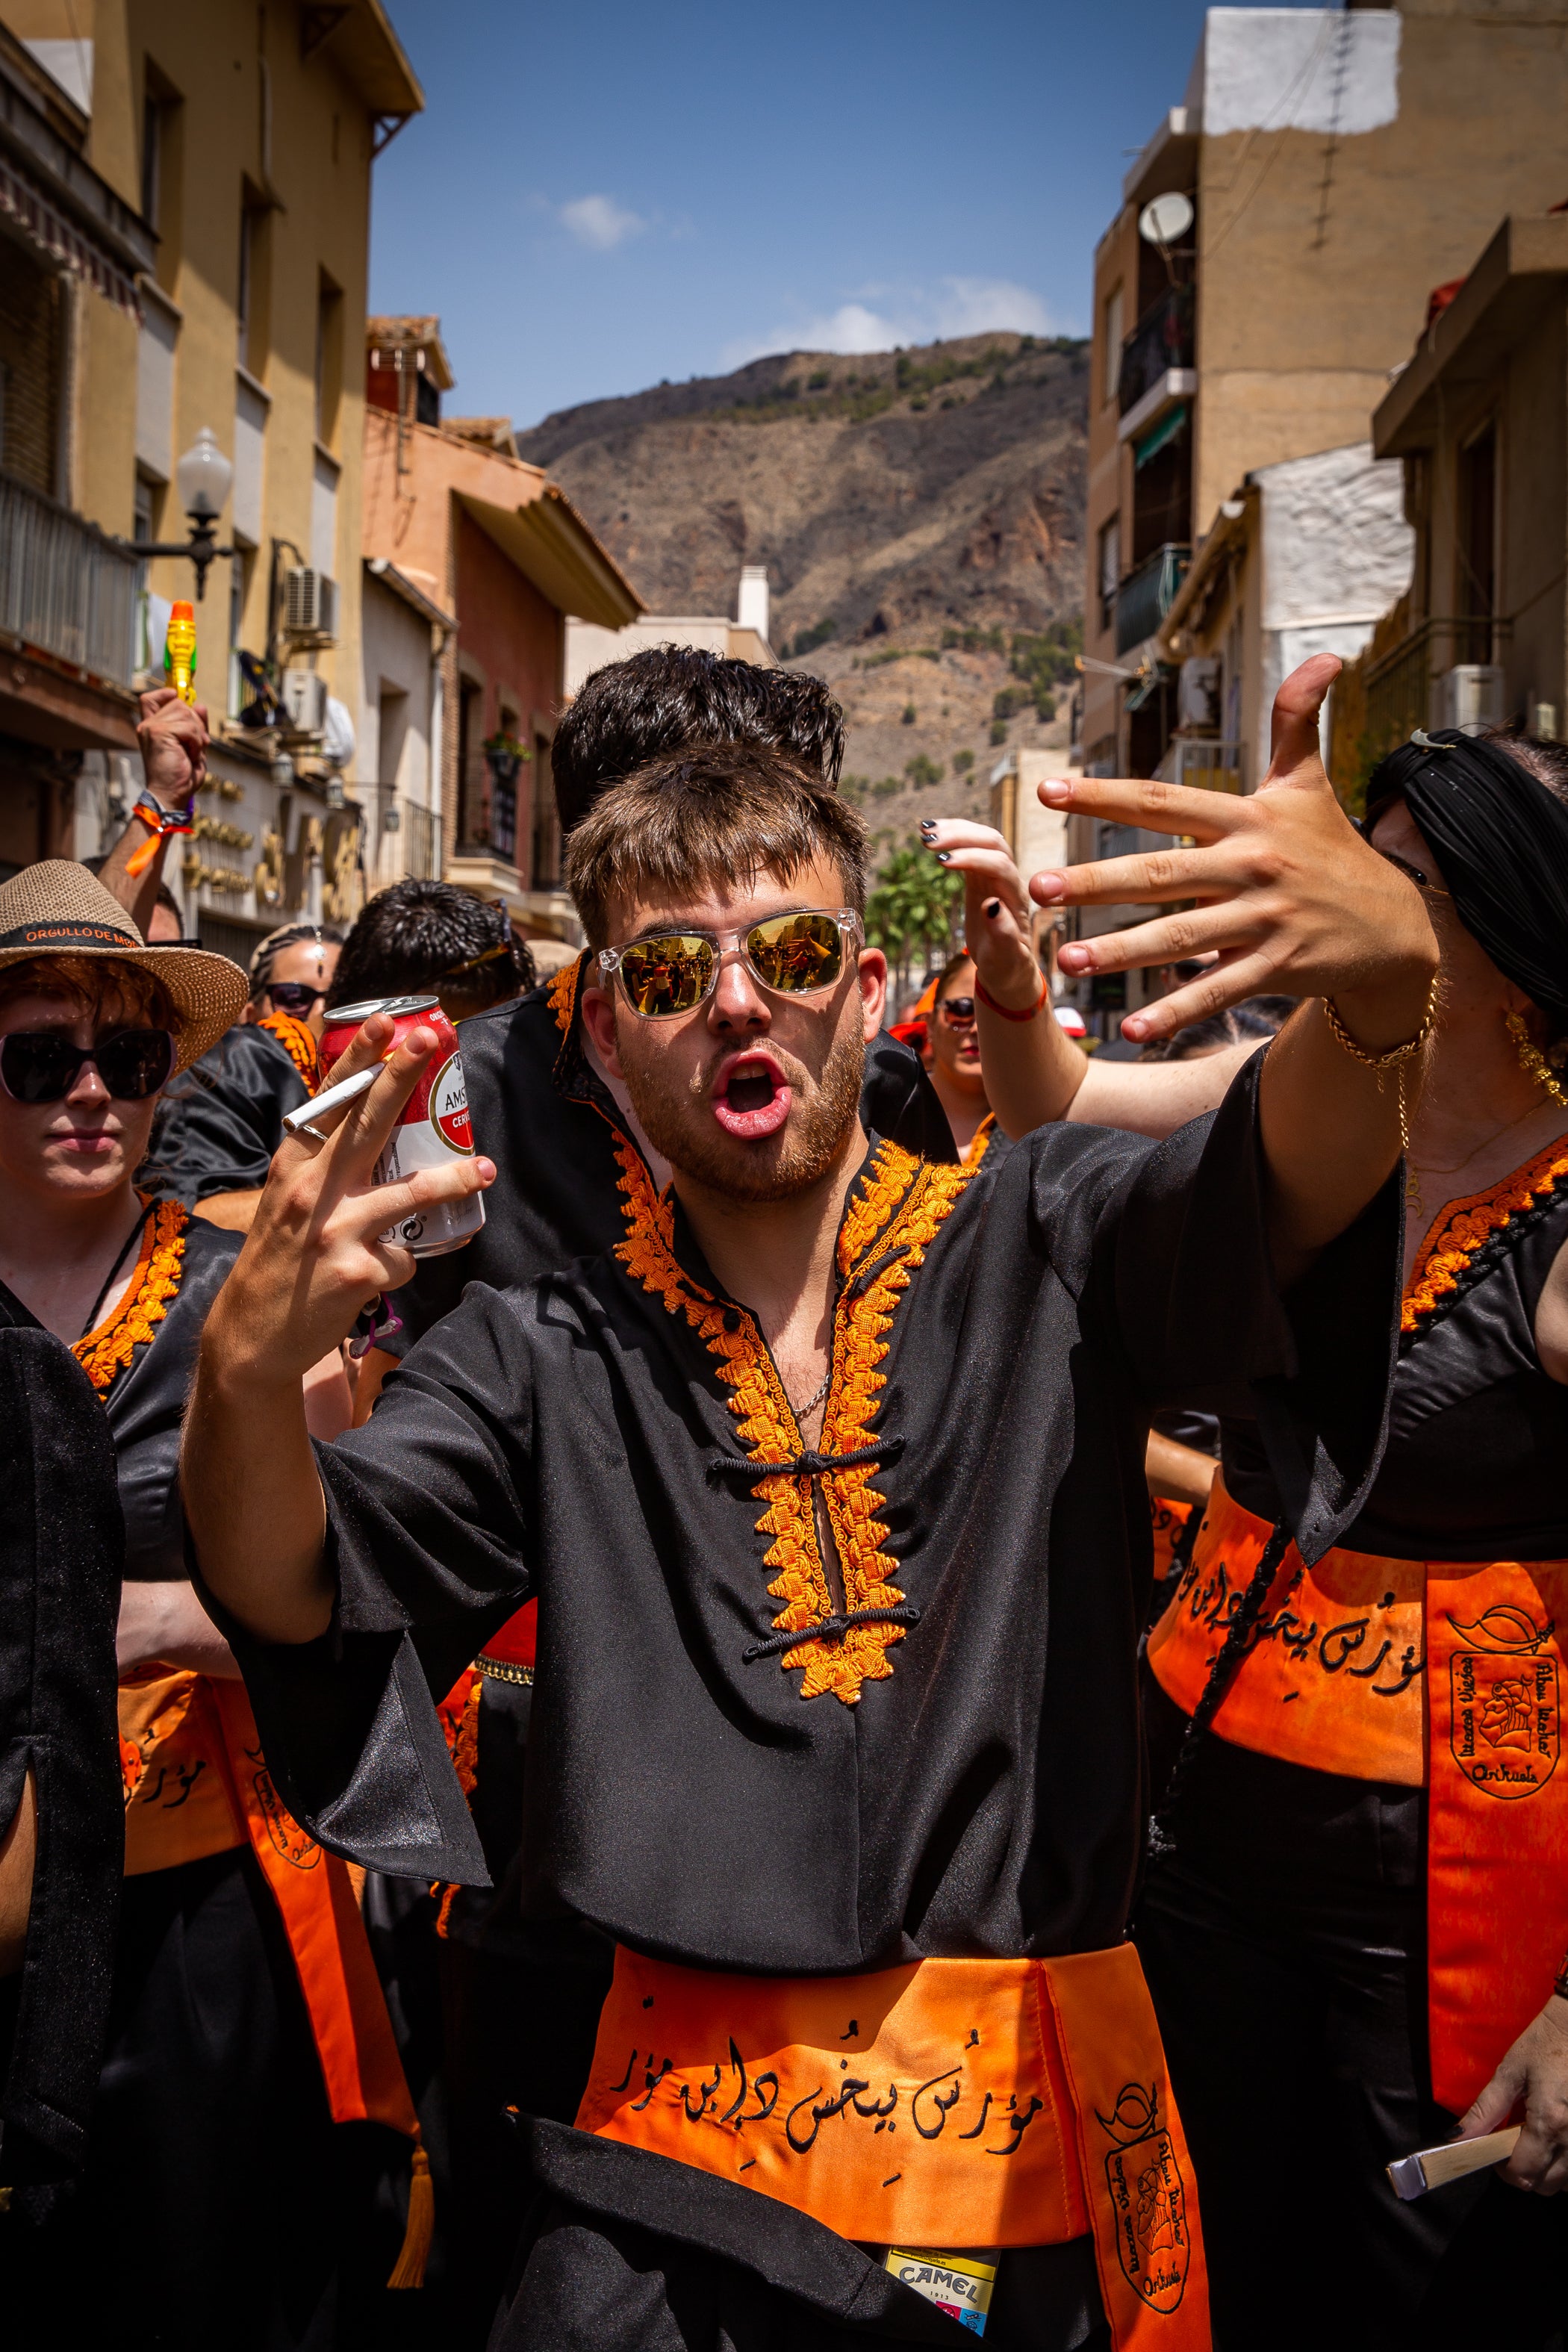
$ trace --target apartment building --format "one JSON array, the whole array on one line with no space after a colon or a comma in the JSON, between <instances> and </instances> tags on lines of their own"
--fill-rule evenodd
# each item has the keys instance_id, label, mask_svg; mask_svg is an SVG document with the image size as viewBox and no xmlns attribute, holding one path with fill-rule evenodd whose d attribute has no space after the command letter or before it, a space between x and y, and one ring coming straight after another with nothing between
<instances>
[{"instance_id":1,"label":"apartment building","mask_svg":"<svg viewBox=\"0 0 1568 2352\"><path fill-rule=\"evenodd\" d=\"M379 588L413 589L426 601L430 627L446 627L437 656L437 699L429 731L432 821L444 877L508 906L524 935L580 943L576 915L560 877L560 841L550 768L550 745L567 689L565 667L569 616L607 636L638 619L643 604L583 518L541 468L520 460L508 419L443 416L453 379L435 317L373 318L366 328L363 554ZM366 709L374 700L384 740L389 698L400 720L416 711L422 655L407 640L414 675L366 664ZM375 799L384 813L401 794L383 740ZM367 854L377 874L386 863L384 818Z\"/></svg>"},{"instance_id":2,"label":"apartment building","mask_svg":"<svg viewBox=\"0 0 1568 2352\"><path fill-rule=\"evenodd\" d=\"M135 685L159 673L169 602L197 593L198 687L214 719L213 776L187 855L168 864L189 931L241 957L263 930L296 913L351 919L363 896L361 813L353 801L362 670L361 484L363 327L373 160L424 100L379 0L321 9L274 0L0 0L0 68L16 125L24 72L52 137L49 182L14 202L0 179L0 308L23 300L41 262L51 279L47 392L54 415L52 474L40 478L37 439L0 438L0 496L30 504L6 525L5 552L23 662L71 660L62 613L75 601L99 629L97 687L127 719ZM74 793L29 835L26 810L0 760L7 856L69 847L89 855L115 830L134 772L116 756L128 734L93 736L83 722L56 757L75 769ZM188 546L194 499L217 554L202 571L184 552L137 557L134 548ZM50 226L48 203L83 250Z\"/></svg>"},{"instance_id":3,"label":"apartment building","mask_svg":"<svg viewBox=\"0 0 1568 2352\"><path fill-rule=\"evenodd\" d=\"M1464 272L1503 213L1542 213L1568 194L1568 26L1554 0L1526 0L1496 15L1460 7L1456 0L1408 0L1404 8L1210 8L1184 101L1171 108L1124 178L1122 205L1096 249L1089 463L1084 750L1090 769L1153 773L1177 726L1177 679L1158 639L1196 548L1250 474L1298 458L1366 443L1372 415L1421 331L1430 289ZM1164 215L1180 225L1162 244L1139 232L1145 207L1162 195L1185 199Z\"/></svg>"},{"instance_id":4,"label":"apartment building","mask_svg":"<svg viewBox=\"0 0 1568 2352\"><path fill-rule=\"evenodd\" d=\"M1514 722L1533 732L1561 738L1568 719L1568 211L1505 220L1461 284L1437 289L1427 329L1373 415L1373 444L1380 457L1401 465L1415 546L1408 593L1390 608L1357 667L1342 681L1331 746L1336 782L1359 793L1377 760L1417 728Z\"/></svg>"}]
</instances>

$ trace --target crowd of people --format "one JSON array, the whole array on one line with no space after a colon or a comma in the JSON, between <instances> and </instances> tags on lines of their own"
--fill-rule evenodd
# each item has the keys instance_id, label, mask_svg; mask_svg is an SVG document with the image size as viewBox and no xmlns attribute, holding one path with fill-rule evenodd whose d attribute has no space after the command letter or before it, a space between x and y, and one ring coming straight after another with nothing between
<instances>
[{"instance_id":1,"label":"crowd of people","mask_svg":"<svg viewBox=\"0 0 1568 2352\"><path fill-rule=\"evenodd\" d=\"M94 872L50 861L0 885L0 1371L13 1493L0 1566L0 2267L8 2311L58 2342L579 2352L828 2352L986 2335L1000 2352L1473 2345L1483 2326L1552 2352L1568 2302L1568 1768L1558 1769L1568 1543L1558 1492L1568 1413L1568 749L1517 734L1416 736L1377 770L1363 825L1344 817L1317 751L1327 656L1281 688L1268 780L1247 798L1103 779L1041 787L1050 805L1183 837L1181 848L1025 878L988 827L933 819L926 845L964 884L965 940L891 1034L885 960L864 939L869 838L838 785L843 719L816 679L663 646L596 672L562 719L552 752L568 878L588 944L542 985L505 911L439 881L393 885L346 931L293 923L261 941L247 972L184 940L154 855L202 779L204 714L165 694L144 698L145 810ZM1139 1059L1091 1055L1054 1018L1046 956L1071 976L1168 965L1176 985L1123 1024ZM474 1148L399 1174L383 1154L455 1022ZM1490 2160L1408 2200L1386 2168L1460 2133ZM1148 919L1041 950L1039 910L1132 903ZM479 1196L485 1219L466 1246L420 1256L396 1233Z\"/></svg>"}]
</instances>

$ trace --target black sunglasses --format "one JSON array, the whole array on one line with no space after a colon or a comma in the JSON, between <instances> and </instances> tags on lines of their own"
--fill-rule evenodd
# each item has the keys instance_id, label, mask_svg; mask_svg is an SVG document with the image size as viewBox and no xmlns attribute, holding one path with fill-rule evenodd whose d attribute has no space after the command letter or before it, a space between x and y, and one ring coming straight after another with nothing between
<instances>
[{"instance_id":1,"label":"black sunglasses","mask_svg":"<svg viewBox=\"0 0 1568 2352\"><path fill-rule=\"evenodd\" d=\"M324 1002L326 988L301 982L272 982L268 983L262 993L269 996L277 1006L295 1018L305 1019L317 1003Z\"/></svg>"},{"instance_id":2,"label":"black sunglasses","mask_svg":"<svg viewBox=\"0 0 1568 2352\"><path fill-rule=\"evenodd\" d=\"M939 1001L936 1010L949 1025L959 1027L973 1025L976 1020L976 1002L973 995L957 995Z\"/></svg>"},{"instance_id":3,"label":"black sunglasses","mask_svg":"<svg viewBox=\"0 0 1568 2352\"><path fill-rule=\"evenodd\" d=\"M0 1082L13 1100L34 1105L58 1102L71 1093L84 1064L91 1060L108 1094L119 1100L142 1100L161 1089L172 1074L175 1059L174 1039L169 1032L158 1029L128 1029L104 1035L89 1047L79 1047L60 1029L10 1032L0 1044Z\"/></svg>"}]
</instances>

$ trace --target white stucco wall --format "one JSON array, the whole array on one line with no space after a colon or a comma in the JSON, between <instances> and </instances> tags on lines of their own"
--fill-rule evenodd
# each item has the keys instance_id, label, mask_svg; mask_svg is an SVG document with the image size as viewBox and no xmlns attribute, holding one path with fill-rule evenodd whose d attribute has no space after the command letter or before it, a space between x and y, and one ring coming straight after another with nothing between
<instances>
[{"instance_id":1,"label":"white stucco wall","mask_svg":"<svg viewBox=\"0 0 1568 2352\"><path fill-rule=\"evenodd\" d=\"M1347 137L1373 131L1397 120L1402 19L1396 9L1215 8L1208 11L1187 91L1188 126L1213 137L1236 132L1294 130Z\"/></svg>"}]
</instances>

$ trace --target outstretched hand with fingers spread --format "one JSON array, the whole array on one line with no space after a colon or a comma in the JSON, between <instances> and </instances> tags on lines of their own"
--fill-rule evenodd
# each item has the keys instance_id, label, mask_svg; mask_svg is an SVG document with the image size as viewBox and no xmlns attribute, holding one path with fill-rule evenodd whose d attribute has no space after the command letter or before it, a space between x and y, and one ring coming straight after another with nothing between
<instances>
[{"instance_id":1,"label":"outstretched hand with fingers spread","mask_svg":"<svg viewBox=\"0 0 1568 2352\"><path fill-rule=\"evenodd\" d=\"M1122 1033L1136 1043L1167 1037L1183 1025L1260 992L1336 998L1344 1010L1361 988L1375 989L1391 972L1429 965L1432 933L1416 890L1358 835L1340 807L1324 771L1318 733L1321 706L1341 665L1333 656L1318 655L1293 671L1275 697L1271 766L1256 794L1234 795L1153 781L1089 780L1042 784L1039 798L1049 806L1187 838L1194 845L1039 873L1028 884L1035 901L1046 907L1184 904L1179 911L1062 946L1059 967L1075 977L1162 964L1215 950L1218 961L1192 982L1126 1019ZM1397 1040L1379 1035L1380 1010L1372 1007L1355 1033L1371 1051Z\"/></svg>"}]
</instances>

